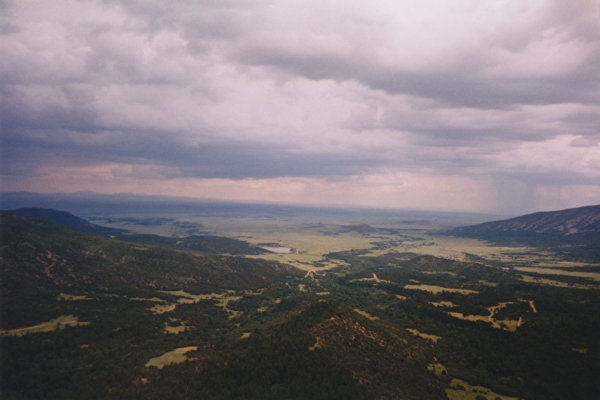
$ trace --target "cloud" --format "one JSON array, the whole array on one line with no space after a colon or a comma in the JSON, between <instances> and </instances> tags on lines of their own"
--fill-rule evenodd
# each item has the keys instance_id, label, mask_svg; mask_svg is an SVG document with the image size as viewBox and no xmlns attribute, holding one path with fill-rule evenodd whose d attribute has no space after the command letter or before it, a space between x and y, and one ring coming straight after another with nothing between
<instances>
[{"instance_id":1,"label":"cloud","mask_svg":"<svg viewBox=\"0 0 600 400\"><path fill-rule=\"evenodd\" d=\"M303 11L293 8L282 10L276 19L268 11L261 15L265 20L242 40L232 53L239 61L255 65L267 65L314 79L355 80L373 89L434 99L450 104L474 107L495 107L516 104L544 104L597 99L597 76L599 40L597 26L600 13L596 4L528 1L516 3L449 2L441 1L385 3L388 7L364 6L351 2L328 1L315 4L302 4Z\"/></svg>"},{"instance_id":2,"label":"cloud","mask_svg":"<svg viewBox=\"0 0 600 400\"><path fill-rule=\"evenodd\" d=\"M454 181L464 194L454 193L456 208L479 209L501 207L503 200L491 201L485 191L502 200L511 186L528 188L523 207L513 204L510 209L527 209L545 204L572 205L581 200L553 187L598 187L600 127L600 3L593 1L559 1L482 2L473 0L408 2L304 1L293 2L251 1L94 1L60 0L42 3L26 0L0 3L0 121L2 128L2 180L16 190L39 190L44 175L44 191L60 185L60 178L88 185L85 189L107 191L127 184L145 191L171 193L174 182L186 182L186 187L204 186L225 197L235 182L246 182L233 197L281 197L281 192L263 189L268 182L293 188L297 200L307 202L310 184L320 188L321 203L344 193L359 204L432 206L449 193L440 182ZM431 186L411 186L415 193L399 190L399 175L430 182ZM86 181L78 171L94 171L97 180Z\"/></svg>"}]
</instances>

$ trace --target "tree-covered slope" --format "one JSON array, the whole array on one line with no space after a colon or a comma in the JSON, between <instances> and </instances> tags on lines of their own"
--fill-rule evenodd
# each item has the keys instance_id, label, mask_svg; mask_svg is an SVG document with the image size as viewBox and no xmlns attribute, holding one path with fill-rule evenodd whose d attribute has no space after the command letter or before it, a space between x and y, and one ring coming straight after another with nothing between
<instances>
[{"instance_id":1,"label":"tree-covered slope","mask_svg":"<svg viewBox=\"0 0 600 400\"><path fill-rule=\"evenodd\" d=\"M515 399L550 400L599 398L600 338L600 284L590 278L553 275L550 282L498 262L488 265L406 253L367 254L366 249L328 253L327 258L344 261L344 266L305 274L288 266L240 257L210 255L188 250L176 250L140 242L129 243L62 227L45 220L14 213L0 213L2 225L0 393L3 399L313 399ZM172 355L178 351L186 351L183 358Z\"/></svg>"},{"instance_id":2,"label":"tree-covered slope","mask_svg":"<svg viewBox=\"0 0 600 400\"><path fill-rule=\"evenodd\" d=\"M74 229L99 234L109 234L116 235L126 232L125 230L114 228L106 227L91 223L84 219L76 216L68 212L51 209L39 208L22 208L15 210L15 212L48 220L61 225Z\"/></svg>"},{"instance_id":3,"label":"tree-covered slope","mask_svg":"<svg viewBox=\"0 0 600 400\"><path fill-rule=\"evenodd\" d=\"M283 302L272 313L284 318L280 322L254 331L248 338L232 342L222 347L220 352L206 356L206 352L199 352L200 359L198 363L174 366L167 371L149 371L144 374L148 384L131 386L122 393L126 398L134 393L149 399L169 398L172 394L173 386L182 381L191 395L186 395L182 384L180 398L318 399L444 399L447 380L435 376L426 368L431 358L431 348L423 341L415 338L407 331L371 321L345 306L333 301L325 301L305 296Z\"/></svg>"},{"instance_id":4,"label":"tree-covered slope","mask_svg":"<svg viewBox=\"0 0 600 400\"><path fill-rule=\"evenodd\" d=\"M150 234L130 234L117 236L117 239L128 242L137 243L148 244L178 249L188 249L211 254L251 255L264 254L269 252L242 240L217 236L212 236L194 235L181 238L173 238Z\"/></svg>"},{"instance_id":5,"label":"tree-covered slope","mask_svg":"<svg viewBox=\"0 0 600 400\"><path fill-rule=\"evenodd\" d=\"M43 219L12 212L1 212L1 220L2 266L1 281L3 312L27 296L39 299L42 293L47 292L54 295L61 290L84 291L103 293L142 293L149 290L184 290L194 293L208 293L224 290L255 290L268 287L288 276L301 276L302 272L290 266L268 261L202 254L189 251L180 251L151 246L142 246L123 242L64 227ZM11 318L3 318L2 323L7 323Z\"/></svg>"},{"instance_id":6,"label":"tree-covered slope","mask_svg":"<svg viewBox=\"0 0 600 400\"><path fill-rule=\"evenodd\" d=\"M241 240L225 237L201 235L194 235L181 238L166 237L152 234L127 234L127 230L101 226L74 215L69 212L43 208L21 208L14 211L20 214L41 218L72 229L98 234L113 235L117 235L118 239L129 242L147 244L178 249L189 249L212 254L250 255L254 255L267 253L267 251ZM179 222L181 226L185 222Z\"/></svg>"}]
</instances>

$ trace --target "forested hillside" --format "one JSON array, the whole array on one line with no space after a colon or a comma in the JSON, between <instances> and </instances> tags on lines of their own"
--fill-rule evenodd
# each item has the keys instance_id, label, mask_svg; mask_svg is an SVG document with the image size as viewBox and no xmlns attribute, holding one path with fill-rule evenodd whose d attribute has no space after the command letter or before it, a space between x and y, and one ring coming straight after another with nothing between
<instances>
[{"instance_id":1,"label":"forested hillside","mask_svg":"<svg viewBox=\"0 0 600 400\"><path fill-rule=\"evenodd\" d=\"M74 229L89 232L101 234L121 234L125 232L125 230L101 226L96 224L91 223L66 211L60 211L52 209L40 208L22 208L15 210L15 212L48 220L55 223Z\"/></svg>"},{"instance_id":2,"label":"forested hillside","mask_svg":"<svg viewBox=\"0 0 600 400\"><path fill-rule=\"evenodd\" d=\"M18 319L24 322L29 312L37 313L36 308L42 306L48 299L44 294L55 297L61 291L93 292L99 294L123 293L141 297L152 294L157 290L184 290L193 293L211 293L224 290L256 290L276 285L286 277L300 277L302 273L291 266L265 261L210 255L187 251L179 251L148 245L142 246L123 242L64 227L43 219L12 212L2 212L2 281L3 317L1 321L3 328L12 328ZM19 305L24 301L31 306L25 309ZM22 311L14 312L13 307Z\"/></svg>"},{"instance_id":3,"label":"forested hillside","mask_svg":"<svg viewBox=\"0 0 600 400\"><path fill-rule=\"evenodd\" d=\"M3 399L446 399L597 399L600 392L600 283L589 278L552 276L551 280L524 275L509 266L495 266L409 253L372 253L368 250L332 252L325 257L341 266L328 270L300 271L288 265L237 256L216 256L189 249L174 250L169 242L131 243L70 229L41 219L10 212L2 212L1 328L1 372L0 389Z\"/></svg>"},{"instance_id":4,"label":"forested hillside","mask_svg":"<svg viewBox=\"0 0 600 400\"><path fill-rule=\"evenodd\" d=\"M246 242L241 240L230 238L215 236L194 235L181 238L173 238L150 234L128 234L118 236L117 239L128 242L155 245L177 249L189 249L212 254L249 255L254 255L267 253L267 251L256 246L253 246Z\"/></svg>"},{"instance_id":5,"label":"forested hillside","mask_svg":"<svg viewBox=\"0 0 600 400\"><path fill-rule=\"evenodd\" d=\"M36 217L50 221L68 228L93 233L110 235L124 241L135 243L142 243L177 249L191 249L206 253L217 254L230 254L234 255L251 254L253 255L266 253L267 251L241 240L217 236L195 235L174 238L150 234L132 234L123 229L112 228L98 225L65 211L41 208L21 208L14 211L17 213ZM185 227L185 222L175 222L180 225Z\"/></svg>"}]
</instances>

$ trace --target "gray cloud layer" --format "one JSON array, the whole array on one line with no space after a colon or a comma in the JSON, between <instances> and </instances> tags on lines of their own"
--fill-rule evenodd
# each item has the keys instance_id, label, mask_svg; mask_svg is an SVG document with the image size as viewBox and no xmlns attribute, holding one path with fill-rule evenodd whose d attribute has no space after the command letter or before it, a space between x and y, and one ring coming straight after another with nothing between
<instances>
[{"instance_id":1,"label":"gray cloud layer","mask_svg":"<svg viewBox=\"0 0 600 400\"><path fill-rule=\"evenodd\" d=\"M269 179L283 177L306 177L342 180L355 176L402 171L436 176L448 174L497 180L518 180L535 185L600 185L600 3L595 1L448 1L402 2L305 1L293 2L247 1L87 1L65 0L49 2L25 1L0 1L0 81L2 140L2 173L5 181L34 175L47 168L121 164L146 166L159 179L177 178Z\"/></svg>"}]
</instances>

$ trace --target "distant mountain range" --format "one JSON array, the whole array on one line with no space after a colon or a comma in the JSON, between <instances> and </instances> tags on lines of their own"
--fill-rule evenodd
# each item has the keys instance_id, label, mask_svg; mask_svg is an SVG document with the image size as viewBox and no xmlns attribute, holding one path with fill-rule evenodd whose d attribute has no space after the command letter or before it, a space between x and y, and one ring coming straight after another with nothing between
<instances>
[{"instance_id":1,"label":"distant mountain range","mask_svg":"<svg viewBox=\"0 0 600 400\"><path fill-rule=\"evenodd\" d=\"M457 228L452 231L453 233L470 234L476 235L480 234L501 233L528 233L561 235L565 236L576 235L600 234L600 205L576 208L549 212L539 212L501 221L494 221L466 227Z\"/></svg>"},{"instance_id":2,"label":"distant mountain range","mask_svg":"<svg viewBox=\"0 0 600 400\"><path fill-rule=\"evenodd\" d=\"M505 220L488 222L476 225L457 228L447 231L449 235L487 240L498 243L506 244L515 243L565 250L570 247L571 259L586 259L590 261L600 260L600 205L593 205L584 207L547 212L539 212Z\"/></svg>"}]
</instances>

